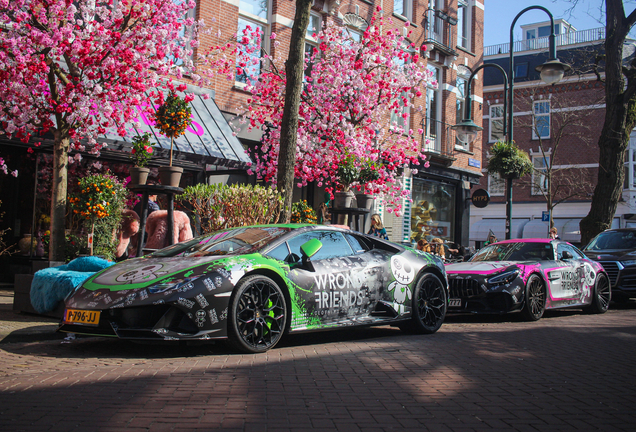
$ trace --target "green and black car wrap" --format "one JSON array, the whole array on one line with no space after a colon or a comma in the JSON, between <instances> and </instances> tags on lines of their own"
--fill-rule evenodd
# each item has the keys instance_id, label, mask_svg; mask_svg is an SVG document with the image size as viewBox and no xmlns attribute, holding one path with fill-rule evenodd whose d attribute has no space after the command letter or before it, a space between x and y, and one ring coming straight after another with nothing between
<instances>
[{"instance_id":1,"label":"green and black car wrap","mask_svg":"<svg viewBox=\"0 0 636 432\"><path fill-rule=\"evenodd\" d=\"M66 311L60 327L61 331L133 339L192 340L221 339L251 339L253 333L275 335L276 342L264 345L264 349L273 346L284 332L307 331L355 325L412 324L415 307L422 332L432 333L440 327L446 312L448 286L443 263L435 256L355 232L328 226L282 224L264 226L235 228L196 238L191 241L172 246L145 257L125 261L95 274L70 294L66 301ZM302 247L318 239L314 252L308 252ZM261 323L260 330L254 330L255 323ZM428 311L432 315L427 319L423 317ZM248 342L248 347L260 344ZM343 252L343 245L351 247Z\"/></svg>"}]
</instances>

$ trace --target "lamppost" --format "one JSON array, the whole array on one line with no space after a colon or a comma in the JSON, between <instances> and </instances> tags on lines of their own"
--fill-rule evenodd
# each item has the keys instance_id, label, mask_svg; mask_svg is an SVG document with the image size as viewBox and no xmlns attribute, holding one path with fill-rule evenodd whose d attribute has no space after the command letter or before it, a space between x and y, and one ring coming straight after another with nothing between
<instances>
[{"instance_id":1,"label":"lamppost","mask_svg":"<svg viewBox=\"0 0 636 432\"><path fill-rule=\"evenodd\" d=\"M514 43L513 36L514 26L521 15L530 10L536 9L544 11L550 17L550 27L548 61L534 69L540 73L542 81L548 84L555 84L561 80L566 72L570 69L570 66L559 61L556 55L556 39L554 29L554 19L549 10L542 6L529 6L517 14L512 23L510 29L509 62L509 68L507 76L509 83L508 90L508 111L506 114L505 97L504 100L504 135L506 131L505 118L508 113L508 131L507 138L508 142L514 142L513 133L513 119L514 111L513 107L514 89L514 58L513 47ZM505 239L511 239L512 199L512 178L506 178L506 216ZM458 134L466 134L466 131L470 130L470 125L467 120L471 123L470 114L470 104L467 104L466 110L467 116L460 124L453 126L453 129L457 130ZM476 137L477 132L483 129L473 123L474 127L473 137L469 142ZM481 66L489 65L488 63ZM475 75L472 73L471 78ZM506 89L503 90L505 95ZM459 140L463 139L458 136Z\"/></svg>"}]
</instances>

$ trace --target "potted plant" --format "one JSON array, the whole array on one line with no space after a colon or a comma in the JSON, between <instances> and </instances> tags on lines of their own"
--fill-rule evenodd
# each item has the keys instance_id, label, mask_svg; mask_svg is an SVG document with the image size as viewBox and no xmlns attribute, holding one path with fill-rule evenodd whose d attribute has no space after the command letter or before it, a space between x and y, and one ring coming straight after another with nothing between
<instances>
[{"instance_id":1,"label":"potted plant","mask_svg":"<svg viewBox=\"0 0 636 432\"><path fill-rule=\"evenodd\" d=\"M351 185L357 181L358 181L360 174L360 168L356 157L352 154L348 154L339 162L336 174L338 178L337 181L340 190L334 193L334 207L339 208L345 208L350 206L354 196L354 194L351 190Z\"/></svg>"},{"instance_id":2,"label":"potted plant","mask_svg":"<svg viewBox=\"0 0 636 432\"><path fill-rule=\"evenodd\" d=\"M302 223L317 224L317 216L315 210L309 206L306 200L303 200L292 204L291 223Z\"/></svg>"},{"instance_id":3,"label":"potted plant","mask_svg":"<svg viewBox=\"0 0 636 432\"><path fill-rule=\"evenodd\" d=\"M115 232L121 220L121 212L125 205L126 195L126 190L116 177L109 173L90 175L78 180L79 191L68 199L73 209L73 213L85 221L88 225L88 245L90 256L96 248L98 254L102 255L108 259L114 258L114 248L113 239Z\"/></svg>"},{"instance_id":4,"label":"potted plant","mask_svg":"<svg viewBox=\"0 0 636 432\"><path fill-rule=\"evenodd\" d=\"M369 191L369 184L380 179L380 171L381 165L379 162L368 159L362 160L358 181L361 189L361 193L356 194L357 205L361 208L371 209L373 205L374 197Z\"/></svg>"},{"instance_id":5,"label":"potted plant","mask_svg":"<svg viewBox=\"0 0 636 432\"><path fill-rule=\"evenodd\" d=\"M532 171L533 166L527 153L517 147L514 142L496 142L490 150L491 157L488 162L487 168L489 172L495 172L501 176L499 177L512 180L520 178Z\"/></svg>"},{"instance_id":6,"label":"potted plant","mask_svg":"<svg viewBox=\"0 0 636 432\"><path fill-rule=\"evenodd\" d=\"M150 141L151 135L147 132L142 135L135 136L132 141L132 148L130 158L134 165L134 166L129 169L131 179L130 183L133 185L141 185L146 184L150 169L147 167L148 163L154 152L153 145Z\"/></svg>"},{"instance_id":7,"label":"potted plant","mask_svg":"<svg viewBox=\"0 0 636 432\"><path fill-rule=\"evenodd\" d=\"M170 155L168 167L159 167L159 174L162 185L179 186L181 176L183 172L183 168L179 167L173 167L173 152L174 138L183 135L187 127L191 125L192 121L191 117L192 113L188 101L180 98L172 90L169 95L157 111L155 115L155 121L157 126L163 134L171 139Z\"/></svg>"}]
</instances>

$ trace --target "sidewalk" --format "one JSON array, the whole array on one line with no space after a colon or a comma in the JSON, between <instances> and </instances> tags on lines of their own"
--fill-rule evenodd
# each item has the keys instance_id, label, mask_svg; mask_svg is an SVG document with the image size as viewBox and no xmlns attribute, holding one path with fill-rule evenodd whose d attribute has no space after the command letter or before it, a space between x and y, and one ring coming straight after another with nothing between
<instances>
[{"instance_id":1,"label":"sidewalk","mask_svg":"<svg viewBox=\"0 0 636 432\"><path fill-rule=\"evenodd\" d=\"M19 342L25 342L56 339L62 339L66 336L61 333L57 333L58 319L29 314L19 313L13 312L13 291L4 288L0 290L0 344Z\"/></svg>"}]
</instances>

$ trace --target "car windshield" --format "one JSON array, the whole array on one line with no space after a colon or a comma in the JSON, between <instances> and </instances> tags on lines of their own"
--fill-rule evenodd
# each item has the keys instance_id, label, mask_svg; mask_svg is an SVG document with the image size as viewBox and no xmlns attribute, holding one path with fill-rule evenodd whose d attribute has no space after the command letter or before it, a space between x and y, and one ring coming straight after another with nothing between
<instances>
[{"instance_id":1,"label":"car windshield","mask_svg":"<svg viewBox=\"0 0 636 432\"><path fill-rule=\"evenodd\" d=\"M588 251L615 250L630 249L636 249L636 231L607 231L602 233L601 233L592 240L584 250Z\"/></svg>"},{"instance_id":2,"label":"car windshield","mask_svg":"<svg viewBox=\"0 0 636 432\"><path fill-rule=\"evenodd\" d=\"M281 227L250 227L234 228L220 231L207 235L198 237L189 241L177 244L158 251L150 255L152 257L193 257L213 255L237 255L253 253L258 251L270 243L277 238L289 232L292 229Z\"/></svg>"},{"instance_id":3,"label":"car windshield","mask_svg":"<svg viewBox=\"0 0 636 432\"><path fill-rule=\"evenodd\" d=\"M527 242L514 242L512 243L502 243L489 245L476 253L470 260L471 262L480 261L517 261L540 260L554 260L554 251L551 243Z\"/></svg>"}]
</instances>

